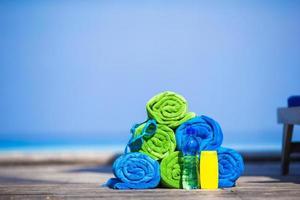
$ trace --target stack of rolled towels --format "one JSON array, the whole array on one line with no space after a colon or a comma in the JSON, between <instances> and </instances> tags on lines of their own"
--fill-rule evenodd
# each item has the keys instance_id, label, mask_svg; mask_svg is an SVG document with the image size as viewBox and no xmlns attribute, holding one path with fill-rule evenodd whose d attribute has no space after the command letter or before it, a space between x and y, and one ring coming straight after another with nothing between
<instances>
[{"instance_id":1,"label":"stack of rolled towels","mask_svg":"<svg viewBox=\"0 0 300 200\"><path fill-rule=\"evenodd\" d=\"M182 188L183 141L186 133L189 128L193 128L193 136L197 141L199 145L199 153L202 151L216 151L218 162L218 188L234 187L237 179L243 174L244 166L243 160L240 154L232 149L221 147L223 139L223 134L220 125L213 119L204 115L198 116L192 112L188 112L188 108L187 103L184 97L174 92L166 91L155 96L148 101L146 107L148 118L145 122L134 125L131 130L131 137L126 147L124 154L117 158L113 165L113 172L115 177L108 180L106 184L109 187L115 189L146 189L160 187L175 188L177 189Z\"/></svg>"}]
</instances>

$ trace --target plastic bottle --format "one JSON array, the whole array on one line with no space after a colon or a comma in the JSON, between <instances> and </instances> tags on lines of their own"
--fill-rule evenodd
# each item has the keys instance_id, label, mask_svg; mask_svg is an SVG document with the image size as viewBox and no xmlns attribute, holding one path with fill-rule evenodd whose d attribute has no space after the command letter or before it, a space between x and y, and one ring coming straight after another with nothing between
<instances>
[{"instance_id":1,"label":"plastic bottle","mask_svg":"<svg viewBox=\"0 0 300 200\"><path fill-rule=\"evenodd\" d=\"M187 190L194 189L198 189L198 183L199 177L198 179L199 173L199 157L198 159L199 147L200 147L198 141L194 136L195 132L196 131L192 128L187 128L187 131L185 136L182 141L183 143L183 150L182 148L183 154L183 166L182 179L182 183L183 189L189 189Z\"/></svg>"}]
</instances>

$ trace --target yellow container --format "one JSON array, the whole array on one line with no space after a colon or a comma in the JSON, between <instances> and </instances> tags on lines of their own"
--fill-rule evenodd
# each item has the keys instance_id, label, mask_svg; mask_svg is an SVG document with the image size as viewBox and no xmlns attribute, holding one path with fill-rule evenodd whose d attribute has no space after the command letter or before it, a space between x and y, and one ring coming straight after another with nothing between
<instances>
[{"instance_id":1,"label":"yellow container","mask_svg":"<svg viewBox=\"0 0 300 200\"><path fill-rule=\"evenodd\" d=\"M218 156L216 151L201 151L200 160L200 176L199 181L201 189L217 189L218 187L218 180L219 176L218 169Z\"/></svg>"}]
</instances>

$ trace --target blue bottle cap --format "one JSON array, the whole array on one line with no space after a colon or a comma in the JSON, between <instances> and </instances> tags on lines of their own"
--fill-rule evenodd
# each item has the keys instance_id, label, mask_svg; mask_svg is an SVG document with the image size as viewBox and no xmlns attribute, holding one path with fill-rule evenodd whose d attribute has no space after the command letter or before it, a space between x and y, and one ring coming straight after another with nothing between
<instances>
[{"instance_id":1,"label":"blue bottle cap","mask_svg":"<svg viewBox=\"0 0 300 200\"><path fill-rule=\"evenodd\" d=\"M186 135L183 139L183 148L182 150L184 155L197 155L198 152L200 147L199 141L197 139L194 134L196 133L195 129L191 127L188 127L186 131Z\"/></svg>"},{"instance_id":2,"label":"blue bottle cap","mask_svg":"<svg viewBox=\"0 0 300 200\"><path fill-rule=\"evenodd\" d=\"M186 130L186 134L188 135L192 135L196 133L195 129L192 127L188 127Z\"/></svg>"}]
</instances>

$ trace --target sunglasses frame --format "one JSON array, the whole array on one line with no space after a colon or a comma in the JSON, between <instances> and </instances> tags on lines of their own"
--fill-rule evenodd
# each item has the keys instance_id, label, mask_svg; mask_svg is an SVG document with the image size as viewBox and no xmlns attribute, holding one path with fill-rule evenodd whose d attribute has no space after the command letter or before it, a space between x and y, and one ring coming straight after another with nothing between
<instances>
[{"instance_id":1,"label":"sunglasses frame","mask_svg":"<svg viewBox=\"0 0 300 200\"><path fill-rule=\"evenodd\" d=\"M153 119L149 119L144 122L136 124L134 124L130 130L131 134L132 134L130 139L127 144L124 152L127 153L129 147L130 151L138 151L142 146L144 141L143 137L149 138L154 135L157 129L157 124L155 120ZM135 134L136 129L141 125L143 124L146 123L142 130L141 134L136 137L134 136ZM137 144L137 141L141 141L139 142ZM149 130L150 128L150 132Z\"/></svg>"}]
</instances>

